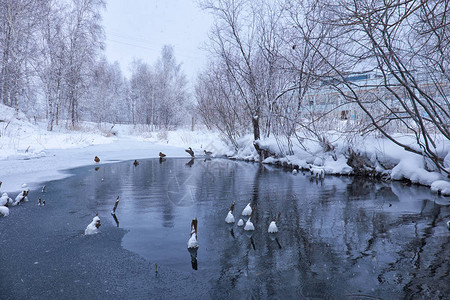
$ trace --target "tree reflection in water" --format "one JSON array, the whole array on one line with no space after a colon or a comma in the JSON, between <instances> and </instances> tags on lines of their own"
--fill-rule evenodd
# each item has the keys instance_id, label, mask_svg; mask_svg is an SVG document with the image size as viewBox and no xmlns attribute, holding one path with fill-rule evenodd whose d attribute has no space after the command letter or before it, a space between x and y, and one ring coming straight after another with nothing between
<instances>
[{"instance_id":1,"label":"tree reflection in water","mask_svg":"<svg viewBox=\"0 0 450 300\"><path fill-rule=\"evenodd\" d=\"M97 197L94 209L108 211L115 196L121 194L121 227L128 231L123 240L123 246L159 264L187 271L198 270L195 274L207 282L204 288L209 290L211 297L234 298L243 295L249 298L365 298L443 298L450 293L448 282L449 233L445 224L450 213L449 200L431 193L427 187L410 186L397 182L389 183L360 178L329 176L322 180L310 180L310 176L295 176L280 169L262 165L215 159L190 163L188 159L168 159L161 164L156 160L141 161L138 169L128 164L104 165L99 171L90 173L85 183ZM256 229L249 238L240 226L228 227L224 220L232 201L236 202L236 212L240 212L248 202L258 205L253 221ZM202 247L197 250L202 264L197 265L197 253L191 254L191 264L186 264L185 224L195 217L199 219L200 240ZM272 219L271 212L283 212L278 224L279 231L275 237L267 234L267 227ZM95 183L105 177L103 184Z\"/></svg>"}]
</instances>

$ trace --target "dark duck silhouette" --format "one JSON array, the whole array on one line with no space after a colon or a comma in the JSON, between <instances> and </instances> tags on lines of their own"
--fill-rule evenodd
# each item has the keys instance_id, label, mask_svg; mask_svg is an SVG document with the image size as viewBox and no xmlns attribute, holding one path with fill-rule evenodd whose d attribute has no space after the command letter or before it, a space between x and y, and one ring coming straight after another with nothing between
<instances>
[{"instance_id":1,"label":"dark duck silhouette","mask_svg":"<svg viewBox=\"0 0 450 300\"><path fill-rule=\"evenodd\" d=\"M166 157L166 155L164 153L160 152L159 151L159 156L161 159Z\"/></svg>"},{"instance_id":2,"label":"dark duck silhouette","mask_svg":"<svg viewBox=\"0 0 450 300\"><path fill-rule=\"evenodd\" d=\"M98 163L100 162L100 158L97 156L95 156L94 160L97 164Z\"/></svg>"},{"instance_id":3,"label":"dark duck silhouette","mask_svg":"<svg viewBox=\"0 0 450 300\"><path fill-rule=\"evenodd\" d=\"M133 163L134 166L138 166L139 164L139 163L136 159Z\"/></svg>"},{"instance_id":4,"label":"dark duck silhouette","mask_svg":"<svg viewBox=\"0 0 450 300\"><path fill-rule=\"evenodd\" d=\"M194 152L190 146L189 148L185 150L186 152L190 154L191 157L194 157Z\"/></svg>"}]
</instances>

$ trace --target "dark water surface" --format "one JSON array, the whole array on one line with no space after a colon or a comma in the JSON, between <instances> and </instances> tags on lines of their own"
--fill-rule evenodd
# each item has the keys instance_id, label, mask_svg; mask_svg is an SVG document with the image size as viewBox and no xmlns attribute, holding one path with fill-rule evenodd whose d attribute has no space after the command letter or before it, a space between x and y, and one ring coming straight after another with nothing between
<instances>
[{"instance_id":1,"label":"dark water surface","mask_svg":"<svg viewBox=\"0 0 450 300\"><path fill-rule=\"evenodd\" d=\"M11 209L10 217L0 219L0 299L123 299L127 298L166 299L384 299L449 299L449 233L445 223L450 217L449 199L430 193L429 188L407 185L403 183L385 183L350 177L327 177L321 182L301 174L295 175L277 168L226 160L203 160L169 159L162 161L152 159L143 161L135 168L131 162L101 165L97 171L93 166L71 170L74 175L62 180L47 183L46 193L31 191L30 202ZM224 220L233 200L236 204L234 216L237 222L244 207L250 202L257 205L254 221L255 232L245 232L242 227L227 225ZM187 250L191 219L198 217L198 239L200 247L195 255ZM84 236L82 232L96 214L100 215L102 224L99 235ZM279 233L273 236L267 233L268 225L279 211L282 215L278 223ZM120 199L115 220L110 213L117 195ZM39 195L47 200L45 208L36 206Z\"/></svg>"}]
</instances>

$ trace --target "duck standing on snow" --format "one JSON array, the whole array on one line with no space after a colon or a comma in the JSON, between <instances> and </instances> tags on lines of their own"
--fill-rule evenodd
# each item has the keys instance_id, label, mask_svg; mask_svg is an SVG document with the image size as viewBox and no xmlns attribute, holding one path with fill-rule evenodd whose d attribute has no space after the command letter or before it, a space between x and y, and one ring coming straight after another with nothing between
<instances>
[{"instance_id":1,"label":"duck standing on snow","mask_svg":"<svg viewBox=\"0 0 450 300\"><path fill-rule=\"evenodd\" d=\"M100 231L98 229L101 225L100 219L97 214L93 219L91 223L86 227L85 231L85 235L91 235L96 234Z\"/></svg>"},{"instance_id":2,"label":"duck standing on snow","mask_svg":"<svg viewBox=\"0 0 450 300\"><path fill-rule=\"evenodd\" d=\"M159 156L161 159L166 157L166 155L164 153L160 152L159 151Z\"/></svg>"},{"instance_id":3,"label":"duck standing on snow","mask_svg":"<svg viewBox=\"0 0 450 300\"><path fill-rule=\"evenodd\" d=\"M254 224L251 221L252 217L253 217L256 206L254 206L251 212L250 216L245 225L244 230L248 231L252 231L255 230Z\"/></svg>"},{"instance_id":4,"label":"duck standing on snow","mask_svg":"<svg viewBox=\"0 0 450 300\"><path fill-rule=\"evenodd\" d=\"M207 156L211 156L212 154L212 152L210 151L204 150L205 155Z\"/></svg>"},{"instance_id":5,"label":"duck standing on snow","mask_svg":"<svg viewBox=\"0 0 450 300\"><path fill-rule=\"evenodd\" d=\"M197 239L197 224L198 222L196 218L192 220L191 225L190 239L188 241L188 248L198 248L199 246Z\"/></svg>"},{"instance_id":6,"label":"duck standing on snow","mask_svg":"<svg viewBox=\"0 0 450 300\"><path fill-rule=\"evenodd\" d=\"M281 212L279 212L277 218L273 221L270 223L268 230L269 233L277 233L278 231L278 229L276 223L280 217L281 216Z\"/></svg>"},{"instance_id":7,"label":"duck standing on snow","mask_svg":"<svg viewBox=\"0 0 450 300\"><path fill-rule=\"evenodd\" d=\"M194 152L190 146L189 148L185 150L191 157L194 157Z\"/></svg>"},{"instance_id":8,"label":"duck standing on snow","mask_svg":"<svg viewBox=\"0 0 450 300\"><path fill-rule=\"evenodd\" d=\"M100 158L97 156L95 156L94 159L95 162L98 163L100 162Z\"/></svg>"},{"instance_id":9,"label":"duck standing on snow","mask_svg":"<svg viewBox=\"0 0 450 300\"><path fill-rule=\"evenodd\" d=\"M248 203L246 207L243 209L242 214L243 216L247 216L251 215L252 211L251 203Z\"/></svg>"},{"instance_id":10,"label":"duck standing on snow","mask_svg":"<svg viewBox=\"0 0 450 300\"><path fill-rule=\"evenodd\" d=\"M139 165L139 163L136 159L133 163L133 164L135 167Z\"/></svg>"},{"instance_id":11,"label":"duck standing on snow","mask_svg":"<svg viewBox=\"0 0 450 300\"><path fill-rule=\"evenodd\" d=\"M235 220L233 214L235 203L236 202L233 202L230 208L230 211L228 213L226 218L225 219L226 223L231 224L235 222Z\"/></svg>"}]
</instances>

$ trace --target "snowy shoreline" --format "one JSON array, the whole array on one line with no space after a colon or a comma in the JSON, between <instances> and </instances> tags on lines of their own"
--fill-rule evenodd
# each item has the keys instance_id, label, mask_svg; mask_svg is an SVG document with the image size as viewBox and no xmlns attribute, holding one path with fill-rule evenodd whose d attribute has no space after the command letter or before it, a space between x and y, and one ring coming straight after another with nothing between
<instances>
[{"instance_id":1,"label":"snowy shoreline","mask_svg":"<svg viewBox=\"0 0 450 300\"><path fill-rule=\"evenodd\" d=\"M205 130L190 131L181 129L174 131L150 132L144 126L120 125L85 123L77 130L68 130L61 126L50 132L45 130L45 124L31 124L23 114L0 104L0 114L3 120L0 124L0 180L3 181L2 191L18 192L23 183L27 183L32 189L42 182L59 179L69 176L67 170L77 167L95 165L94 157L99 156L102 164L128 160L157 158L160 151L165 153L168 158L190 158L189 154L184 151L191 146L197 157L204 156L204 151L212 151L212 157L225 157L238 160L259 162L259 156L255 148L251 135L245 135L238 142L240 147L237 151L223 141L218 133ZM308 170L312 168L323 171L325 175L354 175L354 168L349 165L349 149L363 162L362 169L366 169L368 174L375 174L379 177L395 180L406 180L412 183L428 186L434 191L446 196L450 196L450 180L440 173L429 171L427 164L422 156L408 152L384 138L368 137L353 142L350 149L348 144L337 139L332 152L325 152L317 142L307 141L302 146L296 145L294 155L284 155L281 142L272 137L258 142L258 146L272 155L264 159L261 163L276 165L293 169ZM442 141L441 150L446 155L444 161L450 169L450 141Z\"/></svg>"}]
</instances>

